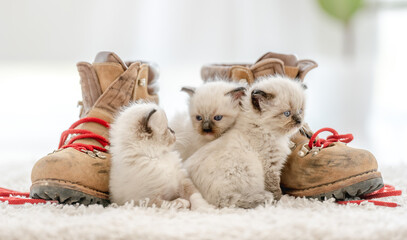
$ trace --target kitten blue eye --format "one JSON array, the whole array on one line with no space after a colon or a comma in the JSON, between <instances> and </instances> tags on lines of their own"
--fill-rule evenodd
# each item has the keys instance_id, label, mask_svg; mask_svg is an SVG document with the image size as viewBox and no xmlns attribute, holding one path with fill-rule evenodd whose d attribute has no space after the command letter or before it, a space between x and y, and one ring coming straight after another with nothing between
<instances>
[{"instance_id":1,"label":"kitten blue eye","mask_svg":"<svg viewBox=\"0 0 407 240\"><path fill-rule=\"evenodd\" d=\"M201 121L202 119L203 118L199 115L196 115L196 120Z\"/></svg>"},{"instance_id":2,"label":"kitten blue eye","mask_svg":"<svg viewBox=\"0 0 407 240\"><path fill-rule=\"evenodd\" d=\"M287 117L289 117L291 114L291 112L289 111L285 111L283 114Z\"/></svg>"},{"instance_id":3,"label":"kitten blue eye","mask_svg":"<svg viewBox=\"0 0 407 240\"><path fill-rule=\"evenodd\" d=\"M219 121L224 117L221 115L216 115L215 117L214 115L214 120Z\"/></svg>"},{"instance_id":4,"label":"kitten blue eye","mask_svg":"<svg viewBox=\"0 0 407 240\"><path fill-rule=\"evenodd\" d=\"M299 114L302 114L303 110L301 108L299 111Z\"/></svg>"}]
</instances>

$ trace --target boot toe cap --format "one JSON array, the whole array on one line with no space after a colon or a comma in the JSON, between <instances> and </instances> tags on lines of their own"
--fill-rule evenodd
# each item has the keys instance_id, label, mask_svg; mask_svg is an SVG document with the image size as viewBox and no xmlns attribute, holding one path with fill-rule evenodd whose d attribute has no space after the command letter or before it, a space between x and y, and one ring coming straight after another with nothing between
<instances>
[{"instance_id":1,"label":"boot toe cap","mask_svg":"<svg viewBox=\"0 0 407 240\"><path fill-rule=\"evenodd\" d=\"M71 148L67 148L50 154L37 161L32 170L31 179L33 184L40 182L48 182L57 181L61 183L66 182L66 184L73 184L81 186L103 192L108 192L109 171L110 167L110 160L107 158L92 157L85 153Z\"/></svg>"}]
</instances>

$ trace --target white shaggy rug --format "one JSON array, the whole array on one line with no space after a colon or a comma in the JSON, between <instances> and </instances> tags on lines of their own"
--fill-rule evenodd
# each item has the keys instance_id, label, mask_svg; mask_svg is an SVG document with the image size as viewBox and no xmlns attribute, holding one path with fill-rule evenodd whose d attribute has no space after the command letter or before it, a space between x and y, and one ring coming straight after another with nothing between
<instances>
[{"instance_id":1,"label":"white shaggy rug","mask_svg":"<svg viewBox=\"0 0 407 240\"><path fill-rule=\"evenodd\" d=\"M250 210L230 209L212 210L208 212L193 212L188 210L158 209L139 207L135 207L131 205L102 207L103 206L75 206L51 204L44 204L34 205L28 204L18 206L0 202L0 239L150 239L407 239L407 165L397 165L395 166L382 166L381 170L386 184L390 184L403 191L403 196L391 197L380 200L396 202L402 205L396 208L374 206L370 204L361 206L339 205L331 201L320 202L313 200L285 196L276 204ZM28 191L30 184L30 172L34 161L21 160L17 159L11 162L0 161L0 187L23 191Z\"/></svg>"}]
</instances>

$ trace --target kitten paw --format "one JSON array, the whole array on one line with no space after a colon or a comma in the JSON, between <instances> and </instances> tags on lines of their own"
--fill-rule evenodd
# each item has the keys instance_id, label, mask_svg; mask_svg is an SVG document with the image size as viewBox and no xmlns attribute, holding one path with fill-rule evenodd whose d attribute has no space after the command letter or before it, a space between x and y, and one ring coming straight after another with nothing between
<instances>
[{"instance_id":1,"label":"kitten paw","mask_svg":"<svg viewBox=\"0 0 407 240\"><path fill-rule=\"evenodd\" d=\"M278 188L271 191L272 192L274 196L274 200L279 201L281 199L282 193L281 188Z\"/></svg>"},{"instance_id":2,"label":"kitten paw","mask_svg":"<svg viewBox=\"0 0 407 240\"><path fill-rule=\"evenodd\" d=\"M198 211L205 211L211 209L215 209L215 207L207 202L202 196L200 193L195 193L190 196L191 208L191 210Z\"/></svg>"},{"instance_id":3,"label":"kitten paw","mask_svg":"<svg viewBox=\"0 0 407 240\"><path fill-rule=\"evenodd\" d=\"M281 198L281 194L280 193L280 197L277 199L276 198L273 193L269 192L266 191L264 194L265 199L264 204L267 205L273 204L275 200L278 200Z\"/></svg>"},{"instance_id":4,"label":"kitten paw","mask_svg":"<svg viewBox=\"0 0 407 240\"><path fill-rule=\"evenodd\" d=\"M191 204L190 201L186 200L187 199L178 198L172 201L171 202L171 206L177 209L183 209L190 208Z\"/></svg>"}]
</instances>

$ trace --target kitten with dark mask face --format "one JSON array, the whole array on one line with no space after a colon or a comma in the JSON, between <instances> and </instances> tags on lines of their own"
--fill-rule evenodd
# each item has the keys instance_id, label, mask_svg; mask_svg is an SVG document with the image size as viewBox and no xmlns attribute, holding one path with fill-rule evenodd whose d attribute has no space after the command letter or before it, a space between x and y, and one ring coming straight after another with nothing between
<instances>
[{"instance_id":1,"label":"kitten with dark mask face","mask_svg":"<svg viewBox=\"0 0 407 240\"><path fill-rule=\"evenodd\" d=\"M263 164L265 177L265 186L267 190L272 192L277 200L281 197L280 180L281 170L288 156L291 152L289 147L290 137L300 129L303 123L305 104L305 89L303 84L294 80L279 76L274 77L267 77L259 79L252 89L252 105L257 115L261 116L259 120L264 119L267 121L259 121L258 123L264 130L263 134L268 133L267 137L270 144L264 145L260 143L261 147L259 148L260 158Z\"/></svg>"},{"instance_id":2,"label":"kitten with dark mask face","mask_svg":"<svg viewBox=\"0 0 407 240\"><path fill-rule=\"evenodd\" d=\"M109 185L111 201L118 204L122 204L133 200L136 204L149 198L148 206L155 205L159 207L166 202L170 202L178 207L187 208L191 205L191 209L204 208L210 207L206 202L188 177L186 171L182 168L181 161L178 152L171 150L176 139L173 131L168 126L168 122L165 112L155 104L151 103L134 103L120 112L111 126L110 133L111 146L109 150L112 156L111 163L110 181Z\"/></svg>"},{"instance_id":3,"label":"kitten with dark mask face","mask_svg":"<svg viewBox=\"0 0 407 240\"><path fill-rule=\"evenodd\" d=\"M240 84L223 81L212 81L204 84L198 88L186 87L181 89L189 94L189 114L185 113L177 114L171 121L170 126L175 130L177 138L175 148L180 153L182 160L186 159L202 146L220 136L233 126L240 110L240 102L241 98L245 93L245 88Z\"/></svg>"},{"instance_id":4,"label":"kitten with dark mask face","mask_svg":"<svg viewBox=\"0 0 407 240\"><path fill-rule=\"evenodd\" d=\"M304 92L300 83L281 77L270 77L259 81L250 88L248 96L244 97L242 101L242 109L237 118L234 126L219 138L205 145L186 160L184 164L194 183L208 202L218 207L226 207L233 206L245 208L252 208L271 200L278 199L281 195L279 183L280 171L290 151L289 146L289 137L301 128L305 99Z\"/></svg>"}]
</instances>

